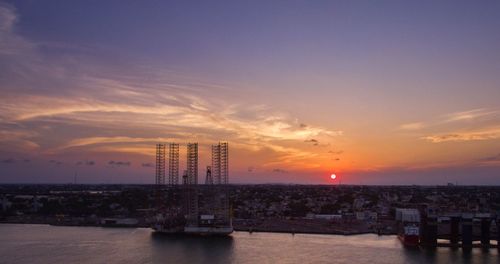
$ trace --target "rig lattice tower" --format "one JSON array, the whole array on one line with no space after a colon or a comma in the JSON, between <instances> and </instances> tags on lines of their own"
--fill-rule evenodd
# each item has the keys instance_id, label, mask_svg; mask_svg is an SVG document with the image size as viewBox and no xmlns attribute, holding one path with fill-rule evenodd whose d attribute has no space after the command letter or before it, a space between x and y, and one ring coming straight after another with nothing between
<instances>
[{"instance_id":1,"label":"rig lattice tower","mask_svg":"<svg viewBox=\"0 0 500 264\"><path fill-rule=\"evenodd\" d=\"M179 183L179 144L175 143L170 143L169 146L169 155L168 184L169 185L171 186L180 184Z\"/></svg>"},{"instance_id":2,"label":"rig lattice tower","mask_svg":"<svg viewBox=\"0 0 500 264\"><path fill-rule=\"evenodd\" d=\"M212 176L216 185L216 191L214 209L216 217L217 224L225 225L229 225L230 223L229 191L227 187L229 175L228 166L229 153L228 146L228 142L220 142L217 144L212 146Z\"/></svg>"},{"instance_id":3,"label":"rig lattice tower","mask_svg":"<svg viewBox=\"0 0 500 264\"><path fill-rule=\"evenodd\" d=\"M156 145L156 166L155 181L156 185L160 186L165 184L165 161L166 145L161 143Z\"/></svg>"},{"instance_id":4,"label":"rig lattice tower","mask_svg":"<svg viewBox=\"0 0 500 264\"><path fill-rule=\"evenodd\" d=\"M187 143L187 160L186 179L185 183L187 188L187 224L191 226L198 226L198 193L197 189L198 177L198 143Z\"/></svg>"},{"instance_id":5,"label":"rig lattice tower","mask_svg":"<svg viewBox=\"0 0 500 264\"><path fill-rule=\"evenodd\" d=\"M228 184L228 154L229 156L228 143L226 142L220 142L217 144L212 146L212 174L216 184Z\"/></svg>"}]
</instances>

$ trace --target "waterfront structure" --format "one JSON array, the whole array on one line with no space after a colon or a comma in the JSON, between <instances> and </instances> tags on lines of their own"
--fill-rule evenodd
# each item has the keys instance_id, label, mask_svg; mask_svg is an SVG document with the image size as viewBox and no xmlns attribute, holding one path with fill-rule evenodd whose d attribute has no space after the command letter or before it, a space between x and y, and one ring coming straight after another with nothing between
<instances>
[{"instance_id":1,"label":"waterfront structure","mask_svg":"<svg viewBox=\"0 0 500 264\"><path fill-rule=\"evenodd\" d=\"M179 172L179 144L175 143L168 143L168 177L166 180L166 169L167 165L166 160L166 148L167 144L160 143L156 145L156 158L155 185L161 186L166 184L170 186L179 184L179 178L178 180Z\"/></svg>"},{"instance_id":2,"label":"waterfront structure","mask_svg":"<svg viewBox=\"0 0 500 264\"><path fill-rule=\"evenodd\" d=\"M156 145L156 161L155 182L157 186L164 185L165 183L165 155L166 145L161 143L160 143Z\"/></svg>"},{"instance_id":3,"label":"waterfront structure","mask_svg":"<svg viewBox=\"0 0 500 264\"><path fill-rule=\"evenodd\" d=\"M229 202L229 195L227 185L229 176L228 169L228 142L223 142L212 146L212 166L207 166L205 185L198 186L198 143L188 143L186 150L186 167L182 179L182 196L181 207L178 211L174 208L167 208L163 206L157 206L157 214L153 225L153 229L158 232L165 233L182 233L216 235L226 235L232 233L233 229L232 225ZM169 146L169 164L168 185L172 191L178 184L179 154L179 144L171 143ZM164 160L165 155L164 144L157 144L157 185L162 186L161 173L161 169L165 167ZM184 221L178 221L182 217Z\"/></svg>"},{"instance_id":4,"label":"waterfront structure","mask_svg":"<svg viewBox=\"0 0 500 264\"><path fill-rule=\"evenodd\" d=\"M198 143L188 143L187 146L187 167L187 171L188 183L192 185L196 185L198 182Z\"/></svg>"},{"instance_id":5,"label":"waterfront structure","mask_svg":"<svg viewBox=\"0 0 500 264\"><path fill-rule=\"evenodd\" d=\"M396 219L398 226L398 236L404 245L414 247L421 246L430 248L441 247L449 247L456 248L461 247L463 251L470 251L474 247L490 248L496 246L498 248L499 244L493 246L490 244L491 236L491 223L497 221L498 224L498 216L487 213L474 213L458 212L441 214L437 214L428 208L422 213L417 209L406 209L396 208ZM474 222L478 226L479 232L474 232ZM480 244L473 243L480 240ZM449 242L441 241L443 240L449 240ZM500 234L497 229L497 236Z\"/></svg>"},{"instance_id":6,"label":"waterfront structure","mask_svg":"<svg viewBox=\"0 0 500 264\"><path fill-rule=\"evenodd\" d=\"M168 175L168 184L171 186L180 184L179 183L179 144L175 143L169 143L169 154Z\"/></svg>"},{"instance_id":7,"label":"waterfront structure","mask_svg":"<svg viewBox=\"0 0 500 264\"><path fill-rule=\"evenodd\" d=\"M218 144L212 145L212 166L213 172L212 176L216 185L214 186L215 190L213 201L214 201L214 210L215 216L214 222L222 226L231 226L230 219L229 196L227 188L229 177L229 169L228 165L229 155L229 147L227 142L219 142Z\"/></svg>"},{"instance_id":8,"label":"waterfront structure","mask_svg":"<svg viewBox=\"0 0 500 264\"><path fill-rule=\"evenodd\" d=\"M419 246L420 240L420 212L416 209L396 208L396 220L398 224L398 237L405 246L411 247L415 247Z\"/></svg>"},{"instance_id":9,"label":"waterfront structure","mask_svg":"<svg viewBox=\"0 0 500 264\"><path fill-rule=\"evenodd\" d=\"M228 177L229 173L228 168L228 154L229 156L228 143L226 142L220 142L217 144L212 146L212 166L214 179L216 184L228 184Z\"/></svg>"},{"instance_id":10,"label":"waterfront structure","mask_svg":"<svg viewBox=\"0 0 500 264\"><path fill-rule=\"evenodd\" d=\"M206 174L205 183L206 185L210 185L214 183L213 180L213 179L211 171L211 166L207 166L206 169Z\"/></svg>"},{"instance_id":11,"label":"waterfront structure","mask_svg":"<svg viewBox=\"0 0 500 264\"><path fill-rule=\"evenodd\" d=\"M187 222L185 226L192 226L196 227L198 224L198 191L197 187L198 177L198 143L187 143L187 163L185 176L186 178L184 186L185 186L185 195L186 217Z\"/></svg>"}]
</instances>

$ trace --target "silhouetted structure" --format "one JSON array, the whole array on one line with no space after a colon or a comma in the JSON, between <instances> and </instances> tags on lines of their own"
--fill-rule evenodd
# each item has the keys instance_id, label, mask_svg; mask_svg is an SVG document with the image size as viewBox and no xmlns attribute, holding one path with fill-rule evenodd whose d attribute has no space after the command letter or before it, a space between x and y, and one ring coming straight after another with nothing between
<instances>
[{"instance_id":1,"label":"silhouetted structure","mask_svg":"<svg viewBox=\"0 0 500 264\"><path fill-rule=\"evenodd\" d=\"M187 202L186 200L187 212L187 226L198 226L198 219L199 215L198 210L198 191L197 187L198 177L198 143L187 143L187 164L186 175L187 179L185 187Z\"/></svg>"},{"instance_id":2,"label":"silhouetted structure","mask_svg":"<svg viewBox=\"0 0 500 264\"><path fill-rule=\"evenodd\" d=\"M206 185L210 185L214 183L213 180L212 174L211 171L211 166L207 166L206 170L206 174L205 183Z\"/></svg>"},{"instance_id":3,"label":"silhouetted structure","mask_svg":"<svg viewBox=\"0 0 500 264\"><path fill-rule=\"evenodd\" d=\"M153 227L156 231L167 233L180 233L225 235L230 234L233 230L229 206L229 195L227 186L228 180L228 143L224 142L212 146L212 166L207 166L205 185L198 186L198 143L188 143L186 151L186 167L182 179L182 195L181 208L166 207L158 202L157 208L158 210L156 220ZM169 174L168 181L169 187L162 190L166 192L174 191L178 183L179 145L172 142L169 146ZM157 185L161 187L161 171L165 169L164 160L165 153L163 144L157 144ZM181 215L184 215L184 221L179 221ZM214 167L216 168L216 173L212 172ZM163 189L157 188L158 192Z\"/></svg>"},{"instance_id":4,"label":"silhouetted structure","mask_svg":"<svg viewBox=\"0 0 500 264\"><path fill-rule=\"evenodd\" d=\"M226 142L219 143L216 145L212 145L212 168L213 176L215 180L215 184L227 184L228 182L228 143Z\"/></svg>"},{"instance_id":5,"label":"silhouetted structure","mask_svg":"<svg viewBox=\"0 0 500 264\"><path fill-rule=\"evenodd\" d=\"M397 227L398 237L405 246L411 247L415 247L419 245L420 227L421 222L419 210L415 209L411 209L397 208L395 214L397 223Z\"/></svg>"},{"instance_id":6,"label":"silhouetted structure","mask_svg":"<svg viewBox=\"0 0 500 264\"><path fill-rule=\"evenodd\" d=\"M195 185L198 183L198 143L188 143L187 146L187 170L188 184Z\"/></svg>"},{"instance_id":7,"label":"silhouetted structure","mask_svg":"<svg viewBox=\"0 0 500 264\"><path fill-rule=\"evenodd\" d=\"M228 163L229 156L228 142L220 142L217 144L212 146L212 176L216 185L214 188L213 208L214 214L215 212L214 221L215 223L222 226L231 226L230 219L229 194L228 196L227 184L229 176Z\"/></svg>"},{"instance_id":8,"label":"silhouetted structure","mask_svg":"<svg viewBox=\"0 0 500 264\"><path fill-rule=\"evenodd\" d=\"M156 185L164 185L165 183L165 155L166 145L161 143L156 145L156 166L155 181Z\"/></svg>"},{"instance_id":9,"label":"silhouetted structure","mask_svg":"<svg viewBox=\"0 0 500 264\"><path fill-rule=\"evenodd\" d=\"M441 247L461 247L463 251L468 252L474 247L490 248L491 233L491 222L497 220L498 216L487 213L447 213L439 215L434 213L424 212L422 215L422 221L409 221L420 224L420 232L407 232L410 225L406 224L404 231L399 232L405 239L402 240L405 245L418 246L422 246L430 248ZM401 223L405 224L404 213L411 211L412 215L417 214L422 214L416 209L396 209L396 220ZM479 223L479 232L474 232L474 222ZM420 237L415 241L413 236L408 235L420 233ZM448 225L450 229L441 229L439 225ZM449 240L449 243L442 241L438 242L439 239ZM405 238L412 238L411 243ZM475 244L474 241L480 241L480 244ZM497 231L497 237L500 232ZM420 216L414 218L420 218Z\"/></svg>"},{"instance_id":10,"label":"silhouetted structure","mask_svg":"<svg viewBox=\"0 0 500 264\"><path fill-rule=\"evenodd\" d=\"M473 241L473 215L471 214L464 214L462 217L462 249L466 251L468 251L472 249Z\"/></svg>"},{"instance_id":11,"label":"silhouetted structure","mask_svg":"<svg viewBox=\"0 0 500 264\"><path fill-rule=\"evenodd\" d=\"M179 144L175 143L170 143L169 145L169 149L168 180L168 184L171 186L180 184L179 183Z\"/></svg>"}]
</instances>

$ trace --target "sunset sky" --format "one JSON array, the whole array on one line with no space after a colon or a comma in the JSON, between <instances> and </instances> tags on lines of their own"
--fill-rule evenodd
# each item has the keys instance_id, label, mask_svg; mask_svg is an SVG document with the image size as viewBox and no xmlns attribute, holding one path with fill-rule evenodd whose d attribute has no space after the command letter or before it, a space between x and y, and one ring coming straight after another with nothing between
<instances>
[{"instance_id":1,"label":"sunset sky","mask_svg":"<svg viewBox=\"0 0 500 264\"><path fill-rule=\"evenodd\" d=\"M0 183L72 183L76 172L78 183L154 183L154 145L159 142L181 142L181 169L185 168L185 142L200 142L200 181L204 180L204 168L210 161L210 144L228 140L230 148L230 183L382 184L500 184L500 1L197 1L25 1L0 2ZM330 178L331 172L339 175L334 182Z\"/></svg>"}]
</instances>

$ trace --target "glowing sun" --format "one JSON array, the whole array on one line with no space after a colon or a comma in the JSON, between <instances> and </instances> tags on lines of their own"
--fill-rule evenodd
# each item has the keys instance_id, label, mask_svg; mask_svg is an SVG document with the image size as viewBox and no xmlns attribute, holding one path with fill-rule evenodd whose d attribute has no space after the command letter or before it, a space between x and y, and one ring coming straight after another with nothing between
<instances>
[{"instance_id":1,"label":"glowing sun","mask_svg":"<svg viewBox=\"0 0 500 264\"><path fill-rule=\"evenodd\" d=\"M331 176L330 176L332 180L336 179L337 176L335 174L331 174Z\"/></svg>"}]
</instances>

